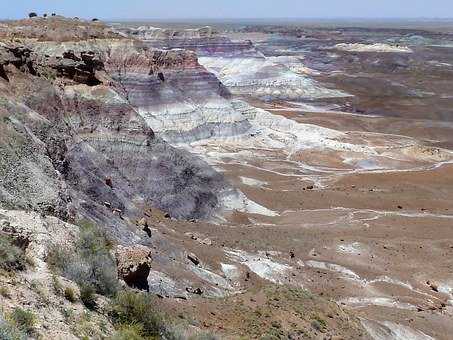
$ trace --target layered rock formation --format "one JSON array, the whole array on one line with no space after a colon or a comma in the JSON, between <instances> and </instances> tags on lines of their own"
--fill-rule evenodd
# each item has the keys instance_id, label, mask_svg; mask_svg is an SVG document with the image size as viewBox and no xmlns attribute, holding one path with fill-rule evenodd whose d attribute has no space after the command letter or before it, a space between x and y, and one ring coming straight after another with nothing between
<instances>
[{"instance_id":1,"label":"layered rock formation","mask_svg":"<svg viewBox=\"0 0 453 340\"><path fill-rule=\"evenodd\" d=\"M0 48L0 208L0 233L8 233L18 238L25 234L29 243L23 249L37 258L37 268L21 273L17 297L32 288L29 277L42 278L48 287L52 276L45 263L50 245L66 248L67 243L74 244L83 228L82 219L98 225L111 241L108 251L115 257L118 277L124 286L153 293L163 298L181 315L184 306L192 310L197 303L212 321L220 308L218 320L239 318L240 327L229 325L228 332L252 337L267 336L263 330L267 326L282 338L324 335L329 338L343 334L347 338L368 338L358 320L343 311L334 303L316 299L299 287L318 284L321 271L334 271L360 281L362 277L345 267L304 258L318 255L303 233L328 227L349 221L356 223L354 214L371 212L334 208L331 222L329 209L306 210L299 199L301 191L315 195L335 176L397 166L392 160L410 160L425 152L434 162L449 161L450 155L419 148L412 139L373 137L303 123L253 107L232 94L270 99L311 99L344 95L337 91L327 90L309 78L300 58L265 58L248 42L236 42L218 36L209 29L181 31L140 28L127 34L146 38L145 43L110 32L103 25L82 23L77 20L63 20L64 35L53 38L49 29L40 39L32 29L15 42L5 38ZM245 194L233 189L208 161L232 177L240 174L241 189L264 206L250 200ZM51 311L62 299L53 299L42 311L45 317L63 322L62 313ZM227 208L232 214L219 214L217 224L198 220L213 217L222 208ZM257 324L253 317L271 314L253 334L248 331ZM309 224L311 214L318 213L328 222ZM72 331L63 326L54 336L70 337ZM32 308L40 308L35 294L29 294ZM274 197L270 189L275 181L282 186ZM112 336L111 324L102 316L108 327L101 336ZM14 22L8 32L22 32ZM336 219L337 212L344 212L348 219ZM280 320L287 317L292 323L281 326ZM301 213L302 224L291 215ZM30 27L47 21L30 21ZM202 300L200 296L226 298ZM237 307L244 297L247 305ZM329 313L323 319L317 313ZM196 297L188 303L183 300Z\"/></svg>"},{"instance_id":2,"label":"layered rock formation","mask_svg":"<svg viewBox=\"0 0 453 340\"><path fill-rule=\"evenodd\" d=\"M150 47L162 49L183 49L193 51L199 56L204 56L229 57L233 56L244 57L254 57L262 55L257 50L251 41L232 41L227 37L221 35L210 26L194 29L170 29L143 26L136 28L121 28L119 32L138 37L146 43Z\"/></svg>"},{"instance_id":3,"label":"layered rock formation","mask_svg":"<svg viewBox=\"0 0 453 340\"><path fill-rule=\"evenodd\" d=\"M104 40L98 49L85 50L88 45L71 42L68 46L38 43L29 43L27 47L10 44L2 47L3 88L9 96L3 99L3 109L5 117L2 123L5 130L12 130L11 135L22 134L27 143L35 142L30 148L41 148L41 153L31 152L30 157L34 158L41 157L48 169L55 167L62 179L50 170L45 171L60 185L70 185L66 190L55 190L52 201L67 191L74 197L83 192L84 209L72 198L66 209L71 216L71 210L80 211L110 210L114 209L133 212L140 210L140 205L150 204L171 212L175 217L201 217L217 205L217 198L210 190L200 193L204 198L200 199L195 188L189 184L200 172L204 173L197 183L222 190L225 186L219 176L195 159L181 151L177 151L154 136L154 132L131 104L140 107L136 90L131 96L121 73L119 62L124 62L129 57L120 53L130 49L133 43L126 41L117 44L125 44L112 51L103 48L109 43ZM152 70L174 66L181 67L197 62L180 54L172 56L144 52L135 62L147 76L159 80ZM2 170L11 172L3 183L7 183L11 175L11 183L18 183L13 173L16 168L10 160L5 160ZM4 195L12 202L24 196L10 188L3 188ZM193 204L179 196L185 187L194 199ZM7 98L22 98L24 105L16 104ZM159 179L145 174L160 171ZM10 126L22 126L22 133ZM112 185L105 185L106 178L111 178ZM71 193L71 184L77 185L77 190ZM137 49L133 57L140 56L141 51ZM105 202L109 202L110 208L105 208ZM31 134L33 138L27 138L26 134ZM166 185L164 177L169 176ZM28 189L21 187L19 191Z\"/></svg>"},{"instance_id":4,"label":"layered rock formation","mask_svg":"<svg viewBox=\"0 0 453 340\"><path fill-rule=\"evenodd\" d=\"M391 53L389 52L398 53L412 53L412 50L406 46L394 45L385 44L381 43L371 44L361 44L359 43L351 44L342 43L335 45L335 48L342 51L355 52L378 52Z\"/></svg>"},{"instance_id":5,"label":"layered rock formation","mask_svg":"<svg viewBox=\"0 0 453 340\"><path fill-rule=\"evenodd\" d=\"M241 133L249 129L249 121L227 100L229 93L213 75L200 66L193 52L148 50L138 41L127 39L98 39L66 42L38 41L33 37L20 42L5 41L0 47L2 77L0 81L0 132L0 207L7 209L32 210L44 215L54 215L65 221L87 220L98 224L118 246L119 275L127 285L167 296L189 297L194 294L222 296L231 292L232 288L223 276L202 264L195 265L188 257L188 251L153 228L154 219L141 224L136 221L155 215L146 212L149 207L162 209L170 217L186 219L208 218L219 209L226 196L237 194L219 173L202 160L186 151L174 148L161 138L177 141ZM146 256L134 263L132 254L139 254L145 248ZM68 20L65 25L78 27L78 22ZM163 111L166 106L173 116Z\"/></svg>"},{"instance_id":6,"label":"layered rock formation","mask_svg":"<svg viewBox=\"0 0 453 340\"><path fill-rule=\"evenodd\" d=\"M1 75L1 114L0 203L3 208L30 210L72 221L86 219L99 225L118 243L117 256L120 276L128 286L155 292L160 295L187 298L194 294L221 296L236 291L231 281L219 270L215 270L153 228L155 221L151 218L139 223L148 207L158 208L177 218L195 219L210 217L223 204L233 209L274 216L273 212L250 201L227 184L221 175L199 158L164 141L180 142L253 133L262 127L250 107L243 102L233 101L230 93L213 74L200 65L194 52L183 50L159 50L146 48L140 41L116 37L107 39L100 32L96 39L79 40L77 33L72 41L38 41L33 34L16 43L5 39L0 47ZM66 21L66 29L73 27L78 32L78 21Z\"/></svg>"},{"instance_id":7,"label":"layered rock formation","mask_svg":"<svg viewBox=\"0 0 453 340\"><path fill-rule=\"evenodd\" d=\"M137 108L139 113L150 127L161 137L170 142L185 142L214 137L230 136L245 133L250 127L249 123L231 105L229 101L229 92L216 77L199 64L196 56L193 52L180 50L162 51L158 50L139 52L124 49L113 51L112 56L107 66L119 84L130 104Z\"/></svg>"},{"instance_id":8,"label":"layered rock formation","mask_svg":"<svg viewBox=\"0 0 453 340\"><path fill-rule=\"evenodd\" d=\"M274 59L266 59L262 53L257 50L251 41L233 41L227 37L220 36L208 28L197 30L190 30L170 31L163 29L141 27L132 32L142 38L148 46L170 49L175 48L182 48L194 51L199 57L200 63L217 76L226 87L234 94L245 96L250 96L268 100L283 99L301 100L337 97L343 97L348 95L340 91L327 89L303 74L295 73L292 68Z\"/></svg>"},{"instance_id":9,"label":"layered rock formation","mask_svg":"<svg viewBox=\"0 0 453 340\"><path fill-rule=\"evenodd\" d=\"M200 62L209 70L216 74L229 89L235 94L245 96L250 96L265 100L277 100L281 99L294 100L310 100L326 98L344 97L348 95L340 91L327 89L308 77L294 72L284 64L274 60L269 60L265 58L218 58L206 57L200 59Z\"/></svg>"},{"instance_id":10,"label":"layered rock formation","mask_svg":"<svg viewBox=\"0 0 453 340\"><path fill-rule=\"evenodd\" d=\"M8 22L7 24L0 24L0 39L6 39L10 40L19 39L32 39L38 41L56 41L60 42L69 41L78 41L92 39L98 39L117 38L120 36L102 22L87 22L79 19L69 20L60 16L45 17L47 18L35 17L30 19L26 19Z\"/></svg>"}]
</instances>

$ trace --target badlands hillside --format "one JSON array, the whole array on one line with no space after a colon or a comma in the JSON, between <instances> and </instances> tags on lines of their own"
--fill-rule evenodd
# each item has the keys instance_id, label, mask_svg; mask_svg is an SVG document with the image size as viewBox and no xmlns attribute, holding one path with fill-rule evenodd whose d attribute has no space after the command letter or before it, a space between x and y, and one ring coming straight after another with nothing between
<instances>
[{"instance_id":1,"label":"badlands hillside","mask_svg":"<svg viewBox=\"0 0 453 340\"><path fill-rule=\"evenodd\" d=\"M8 23L1 27L1 180L0 184L2 255L1 270L3 322L2 332L25 332L33 338L91 338L116 337L126 339L130 331L133 336L175 338L194 336L210 329L202 314L197 321L187 307L210 309L222 320L239 308L244 308L243 317L251 318L250 323L260 322L257 314L233 300L244 299L242 281L252 280L249 272L232 264L211 263L214 257L202 256L203 248L214 247L218 258L222 253L222 245L172 229L211 217L221 209L223 200L229 200L239 210L247 209L247 203L223 176L199 157L171 145L167 140L180 142L196 140L216 135L238 135L251 129L250 123L229 99L229 92L214 75L201 66L193 52L179 49L170 51L151 49L139 40L121 37L105 26L56 17ZM331 327L331 334L364 334L362 326L333 303L289 286L282 288L253 285L262 299L256 309L270 314L266 320L267 328L252 324L237 335L249 336L290 332L289 325L282 325L267 303L282 303L295 320L298 328L291 331L315 334L326 328L325 313L332 313L332 322L342 327ZM225 324L225 336L237 329L232 318L231 325ZM289 305L292 300L308 303L307 307ZM299 308L310 308L309 314L296 315ZM204 305L198 296L215 298ZM278 302L280 295L285 296L291 301ZM157 321L160 314L168 314L165 320ZM144 299L139 291L151 293ZM199 247L198 255L191 252Z\"/></svg>"},{"instance_id":2,"label":"badlands hillside","mask_svg":"<svg viewBox=\"0 0 453 340\"><path fill-rule=\"evenodd\" d=\"M212 28L178 29L131 25L113 25L55 16L0 23L0 339L447 339L453 330L451 198L451 126L442 119L421 119L417 111L409 122L398 116L388 117L392 108L406 114L414 104L427 108L440 89L451 86L445 71L430 83L405 74L412 67L423 67L428 48L379 41L359 40L356 32L301 31L290 28L249 28L221 33ZM374 78L382 92L374 95L364 88ZM312 47L302 53L299 44ZM401 31L386 32L401 37Z\"/></svg>"}]
</instances>

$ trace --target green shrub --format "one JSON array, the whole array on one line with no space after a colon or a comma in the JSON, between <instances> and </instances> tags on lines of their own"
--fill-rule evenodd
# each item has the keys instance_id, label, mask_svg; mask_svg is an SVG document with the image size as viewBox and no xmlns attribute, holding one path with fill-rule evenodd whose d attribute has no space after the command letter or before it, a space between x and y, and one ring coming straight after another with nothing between
<instances>
[{"instance_id":1,"label":"green shrub","mask_svg":"<svg viewBox=\"0 0 453 340\"><path fill-rule=\"evenodd\" d=\"M311 326L316 330L322 332L324 332L326 328L326 326L325 321L321 321L320 319L316 319L311 322Z\"/></svg>"},{"instance_id":2,"label":"green shrub","mask_svg":"<svg viewBox=\"0 0 453 340\"><path fill-rule=\"evenodd\" d=\"M141 335L143 331L142 327L140 325L134 324L136 325L127 325L121 326L121 327L112 338L112 340L144 340L145 338Z\"/></svg>"},{"instance_id":3,"label":"green shrub","mask_svg":"<svg viewBox=\"0 0 453 340\"><path fill-rule=\"evenodd\" d=\"M0 289L0 294L2 297L9 298L11 297L10 292L8 288L9 287L3 286L1 286Z\"/></svg>"},{"instance_id":4,"label":"green shrub","mask_svg":"<svg viewBox=\"0 0 453 340\"><path fill-rule=\"evenodd\" d=\"M110 253L112 245L103 232L96 226L89 223L85 222L80 225L80 237L73 250L69 251L56 248L51 249L47 257L47 261L51 268L63 276L75 282L88 293L88 290L94 289L93 295L96 293L108 296L113 296L118 290L119 285L115 260ZM91 297L87 301L91 302Z\"/></svg>"},{"instance_id":5,"label":"green shrub","mask_svg":"<svg viewBox=\"0 0 453 340\"><path fill-rule=\"evenodd\" d=\"M60 281L56 275L52 275L52 279L53 287L56 293L60 295L63 293L63 286Z\"/></svg>"},{"instance_id":6,"label":"green shrub","mask_svg":"<svg viewBox=\"0 0 453 340\"><path fill-rule=\"evenodd\" d=\"M66 287L64 291L64 295L65 297L68 301L73 303L77 301L76 293L75 293L74 289L70 287Z\"/></svg>"},{"instance_id":7,"label":"green shrub","mask_svg":"<svg viewBox=\"0 0 453 340\"><path fill-rule=\"evenodd\" d=\"M64 308L62 311L62 313L66 321L69 322L74 316L74 311L72 309L68 308Z\"/></svg>"},{"instance_id":8,"label":"green shrub","mask_svg":"<svg viewBox=\"0 0 453 340\"><path fill-rule=\"evenodd\" d=\"M19 307L14 309L10 316L11 320L16 327L20 330L28 334L32 333L33 330L36 323L36 317L34 313L28 310L25 310Z\"/></svg>"},{"instance_id":9,"label":"green shrub","mask_svg":"<svg viewBox=\"0 0 453 340\"><path fill-rule=\"evenodd\" d=\"M210 333L199 333L199 334L189 337L189 340L218 340L218 337Z\"/></svg>"},{"instance_id":10,"label":"green shrub","mask_svg":"<svg viewBox=\"0 0 453 340\"><path fill-rule=\"evenodd\" d=\"M36 279L33 279L30 283L30 287L32 291L36 293L41 298L44 303L48 303L49 301L49 294L45 285L40 281Z\"/></svg>"},{"instance_id":11,"label":"green shrub","mask_svg":"<svg viewBox=\"0 0 453 340\"><path fill-rule=\"evenodd\" d=\"M26 340L27 338L26 334L18 329L16 326L4 320L2 316L0 314L0 339L5 340Z\"/></svg>"},{"instance_id":12,"label":"green shrub","mask_svg":"<svg viewBox=\"0 0 453 340\"><path fill-rule=\"evenodd\" d=\"M0 269L7 270L5 271L21 270L25 269L27 261L23 250L14 244L14 242L12 238L6 235L0 235Z\"/></svg>"},{"instance_id":13,"label":"green shrub","mask_svg":"<svg viewBox=\"0 0 453 340\"><path fill-rule=\"evenodd\" d=\"M95 289L92 285L88 284L82 284L80 287L80 298L82 302L87 308L91 309L95 309L96 307L96 295L95 297L96 291Z\"/></svg>"},{"instance_id":14,"label":"green shrub","mask_svg":"<svg viewBox=\"0 0 453 340\"><path fill-rule=\"evenodd\" d=\"M163 315L155 311L155 305L153 297L149 294L143 293L138 293L131 291L121 291L112 302L110 314L115 324L120 327L137 326L141 329L140 335L144 337L155 337L167 333L167 328L165 327Z\"/></svg>"}]
</instances>

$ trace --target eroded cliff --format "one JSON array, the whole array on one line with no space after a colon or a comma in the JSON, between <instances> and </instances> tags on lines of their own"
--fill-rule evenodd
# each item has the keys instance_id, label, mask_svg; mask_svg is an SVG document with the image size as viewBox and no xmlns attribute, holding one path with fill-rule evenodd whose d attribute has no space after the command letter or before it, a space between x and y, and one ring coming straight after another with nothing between
<instances>
[{"instance_id":1,"label":"eroded cliff","mask_svg":"<svg viewBox=\"0 0 453 340\"><path fill-rule=\"evenodd\" d=\"M199 318L187 306L199 305L218 323L224 317L215 311L222 308L232 321L222 332L257 337L274 334L296 337L306 333L310 336L347 334L352 338L367 338L366 333L358 321L333 303L310 295L292 278L299 275L291 259L278 260L257 250L248 252L233 248L220 241L192 232L190 228L234 231L235 225L220 225L196 220L211 218L226 204L240 218L242 210L269 217L277 214L251 201L226 181L222 175L198 156L170 145L207 139L248 136L243 142L278 143L279 147L298 144L300 140L287 132L295 130L315 144L319 136L326 140L338 136L326 128L321 135L282 118L275 124L272 115L231 98L231 93L216 76L199 63L195 51L167 48L161 50L135 39L119 35L100 23L90 23L60 18L36 19L4 24L1 28L0 62L0 235L10 238L12 245L35 260L33 264L23 264L14 281L1 275L0 282L13 291L2 306L9 312L17 306L28 306L39 313L37 335L63 338L112 336L118 326L110 317L109 300L99 295L114 294L118 279L122 286L153 293L170 301L167 306L176 316L172 303L187 314L185 327L196 331L210 326L188 325L190 317ZM253 313L243 306L236 308L236 294L252 290L246 298L261 300ZM217 53L230 53L231 42L215 36L204 48L209 50L217 40ZM209 29L182 34L186 40L211 38L212 33ZM316 315L330 314L328 320L295 310L294 306L306 303ZM90 323L95 332L82 331L88 307L96 310ZM98 295L86 301L82 279L87 280ZM167 41L185 48L176 32L161 33ZM235 45L242 55L256 52L248 42ZM269 315L260 328L256 330L256 313ZM293 288L267 288L263 282L274 284L293 284ZM280 321L282 317L298 322L303 331ZM112 287L99 284L93 277L101 275ZM157 336L167 339L166 328L158 330ZM281 300L277 305L283 312L276 312L270 306ZM204 300L199 296L226 300ZM68 267L56 270L59 262ZM68 309L78 316L70 318ZM186 299L194 301L183 305ZM239 319L246 318L244 325Z\"/></svg>"}]
</instances>

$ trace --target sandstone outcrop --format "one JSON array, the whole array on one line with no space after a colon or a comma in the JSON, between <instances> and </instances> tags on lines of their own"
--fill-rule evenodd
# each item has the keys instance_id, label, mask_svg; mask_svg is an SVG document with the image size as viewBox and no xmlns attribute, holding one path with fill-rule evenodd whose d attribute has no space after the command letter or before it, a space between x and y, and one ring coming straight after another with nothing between
<instances>
[{"instance_id":1,"label":"sandstone outcrop","mask_svg":"<svg viewBox=\"0 0 453 340\"><path fill-rule=\"evenodd\" d=\"M123 279L126 284L130 287L148 291L149 290L148 281L148 277L150 273L152 263L151 250L147 247L139 245L127 247L118 246L115 255L117 262L119 277Z\"/></svg>"}]
</instances>

